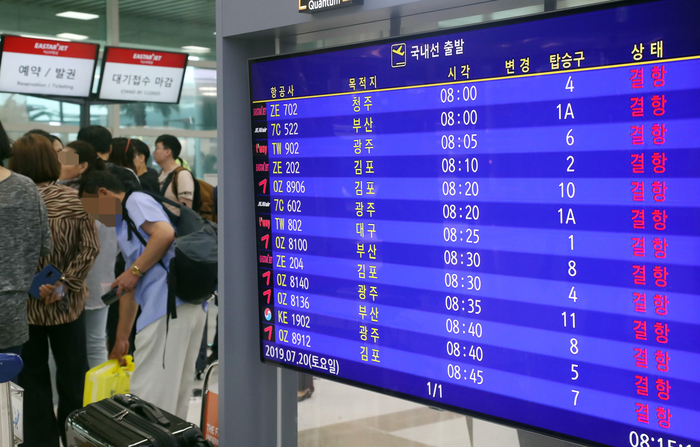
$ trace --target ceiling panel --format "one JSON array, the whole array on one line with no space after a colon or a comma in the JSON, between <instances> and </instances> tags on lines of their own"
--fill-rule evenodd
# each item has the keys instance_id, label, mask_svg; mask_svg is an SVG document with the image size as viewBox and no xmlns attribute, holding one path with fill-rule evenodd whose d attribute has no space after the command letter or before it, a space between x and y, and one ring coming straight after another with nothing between
<instances>
[{"instance_id":1,"label":"ceiling panel","mask_svg":"<svg viewBox=\"0 0 700 447\"><path fill-rule=\"evenodd\" d=\"M123 0L119 2L120 15L125 16L135 16L157 20L153 26L158 26L159 20L170 20L177 24L192 22L202 25L210 25L213 31L215 27L215 0ZM0 0L0 8L5 4L21 4L25 7L35 6L48 8L52 10L65 11L70 10L105 15L105 0Z\"/></svg>"},{"instance_id":2,"label":"ceiling panel","mask_svg":"<svg viewBox=\"0 0 700 447\"><path fill-rule=\"evenodd\" d=\"M209 52L195 54L198 58L210 60L215 59L215 0L119 0L119 12L120 43L125 46L151 47L157 49L169 49L181 51L183 46L193 45L209 48ZM106 0L0 0L0 32L41 35L49 38L63 32L69 32L89 36L89 41L105 43L106 38ZM85 21L56 17L56 12L73 11L97 14L101 17L96 20Z\"/></svg>"},{"instance_id":3,"label":"ceiling panel","mask_svg":"<svg viewBox=\"0 0 700 447\"><path fill-rule=\"evenodd\" d=\"M215 28L215 0L153 0L149 1L135 0L122 0L120 3L120 14L125 15L148 16L149 18L171 20L178 24L190 22L195 22L199 24L207 24L211 25L212 33Z\"/></svg>"}]
</instances>

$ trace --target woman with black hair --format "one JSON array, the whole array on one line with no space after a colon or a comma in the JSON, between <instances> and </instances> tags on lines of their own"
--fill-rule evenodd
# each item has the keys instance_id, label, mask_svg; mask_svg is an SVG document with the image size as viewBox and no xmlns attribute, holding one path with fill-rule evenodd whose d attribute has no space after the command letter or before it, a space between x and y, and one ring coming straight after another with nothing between
<instances>
[{"instance_id":1,"label":"woman with black hair","mask_svg":"<svg viewBox=\"0 0 700 447\"><path fill-rule=\"evenodd\" d=\"M136 168L134 164L134 159L136 152L136 141L129 138L120 138L122 137L112 139L112 151L109 156L109 162L113 163L114 165L129 169L136 174Z\"/></svg>"},{"instance_id":2,"label":"woman with black hair","mask_svg":"<svg viewBox=\"0 0 700 447\"><path fill-rule=\"evenodd\" d=\"M29 338L29 331L27 313L27 304L28 292L40 258L49 254L52 248L52 243L46 207L37 187L31 179L4 168L2 164L11 154L10 141L0 123L0 348L0 352L10 352L20 354L22 346Z\"/></svg>"},{"instance_id":3,"label":"woman with black hair","mask_svg":"<svg viewBox=\"0 0 700 447\"><path fill-rule=\"evenodd\" d=\"M97 156L97 152L91 144L83 141L78 140L69 143L67 146L58 152L58 157L61 164L61 172L58 183L78 189L80 180L96 170L106 170L105 162Z\"/></svg>"}]
</instances>

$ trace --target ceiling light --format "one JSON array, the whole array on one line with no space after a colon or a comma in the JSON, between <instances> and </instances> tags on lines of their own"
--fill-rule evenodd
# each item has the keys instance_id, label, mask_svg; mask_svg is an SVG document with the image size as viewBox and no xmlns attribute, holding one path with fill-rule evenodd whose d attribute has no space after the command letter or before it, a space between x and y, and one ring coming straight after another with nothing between
<instances>
[{"instance_id":1,"label":"ceiling light","mask_svg":"<svg viewBox=\"0 0 700 447\"><path fill-rule=\"evenodd\" d=\"M56 127L61 126L61 122L51 121L48 123L50 126L54 126Z\"/></svg>"},{"instance_id":2,"label":"ceiling light","mask_svg":"<svg viewBox=\"0 0 700 447\"><path fill-rule=\"evenodd\" d=\"M81 20L91 20L99 18L99 15L79 12L71 11L68 11L56 14L56 16L66 18Z\"/></svg>"},{"instance_id":3,"label":"ceiling light","mask_svg":"<svg viewBox=\"0 0 700 447\"><path fill-rule=\"evenodd\" d=\"M217 87L213 87L203 86L204 87L199 87L199 90L202 91L216 91L217 89Z\"/></svg>"},{"instance_id":4,"label":"ceiling light","mask_svg":"<svg viewBox=\"0 0 700 447\"><path fill-rule=\"evenodd\" d=\"M212 50L211 49L207 47L195 46L182 46L181 48L189 52L202 53L210 52Z\"/></svg>"},{"instance_id":5,"label":"ceiling light","mask_svg":"<svg viewBox=\"0 0 700 447\"><path fill-rule=\"evenodd\" d=\"M61 41L66 41L66 42L70 41L69 39L65 39L54 37L50 37L40 36L34 35L20 34L20 38L21 37L36 39L52 40Z\"/></svg>"},{"instance_id":6,"label":"ceiling light","mask_svg":"<svg viewBox=\"0 0 700 447\"><path fill-rule=\"evenodd\" d=\"M544 12L544 5L536 5L532 6L518 8L502 11L492 13L492 20L501 20L521 16L531 14L541 13Z\"/></svg>"},{"instance_id":7,"label":"ceiling light","mask_svg":"<svg viewBox=\"0 0 700 447\"><path fill-rule=\"evenodd\" d=\"M58 37L71 40L84 40L89 38L89 36L70 33L61 33L56 35Z\"/></svg>"},{"instance_id":8,"label":"ceiling light","mask_svg":"<svg viewBox=\"0 0 700 447\"><path fill-rule=\"evenodd\" d=\"M480 14L461 18L451 19L446 20L438 22L438 28L447 28L452 27L469 25L479 23L484 21L484 15Z\"/></svg>"},{"instance_id":9,"label":"ceiling light","mask_svg":"<svg viewBox=\"0 0 700 447\"><path fill-rule=\"evenodd\" d=\"M195 61L199 61L200 59L199 57L193 56L188 56L188 60Z\"/></svg>"}]
</instances>

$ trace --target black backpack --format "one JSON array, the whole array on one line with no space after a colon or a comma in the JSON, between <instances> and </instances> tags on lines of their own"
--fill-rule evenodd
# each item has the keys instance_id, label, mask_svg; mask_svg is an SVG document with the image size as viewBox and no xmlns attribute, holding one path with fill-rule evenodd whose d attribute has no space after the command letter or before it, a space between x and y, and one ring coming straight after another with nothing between
<instances>
[{"instance_id":1,"label":"black backpack","mask_svg":"<svg viewBox=\"0 0 700 447\"><path fill-rule=\"evenodd\" d=\"M168 286L167 317L177 319L176 303L175 296L190 304L201 304L208 300L218 288L218 230L217 225L204 219L192 209L155 194L144 191L139 191L150 196L162 205L167 204L179 209L180 216L175 215L166 206L162 206L176 232L175 254L167 268L162 260L158 262L168 273L167 282ZM127 222L129 240L134 233L141 243L146 247L146 242L128 215L126 204L131 193L126 193L122 205L122 219Z\"/></svg>"}]
</instances>

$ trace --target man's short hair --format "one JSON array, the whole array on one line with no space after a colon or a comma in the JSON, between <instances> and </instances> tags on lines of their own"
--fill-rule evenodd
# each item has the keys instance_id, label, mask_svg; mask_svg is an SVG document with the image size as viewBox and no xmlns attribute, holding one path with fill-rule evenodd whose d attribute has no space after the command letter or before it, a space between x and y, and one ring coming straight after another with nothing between
<instances>
[{"instance_id":1,"label":"man's short hair","mask_svg":"<svg viewBox=\"0 0 700 447\"><path fill-rule=\"evenodd\" d=\"M136 140L131 140L136 143L135 144L135 148L137 156L138 155L143 155L144 157L144 162L147 166L150 158L150 150L147 144L141 140L135 139Z\"/></svg>"},{"instance_id":2,"label":"man's short hair","mask_svg":"<svg viewBox=\"0 0 700 447\"><path fill-rule=\"evenodd\" d=\"M172 151L172 155L173 159L177 160L179 158L182 147L179 141L175 136L166 134L159 136L156 140L156 144L161 143L165 149L169 149Z\"/></svg>"},{"instance_id":3,"label":"man's short hair","mask_svg":"<svg viewBox=\"0 0 700 447\"><path fill-rule=\"evenodd\" d=\"M95 125L91 125L81 128L76 139L92 144L98 153L103 154L109 153L112 141L112 136L110 131L106 127Z\"/></svg>"},{"instance_id":4,"label":"man's short hair","mask_svg":"<svg viewBox=\"0 0 700 447\"><path fill-rule=\"evenodd\" d=\"M12 152L11 149L11 145L8 136L3 127L0 122L0 164L6 159L10 157Z\"/></svg>"},{"instance_id":5,"label":"man's short hair","mask_svg":"<svg viewBox=\"0 0 700 447\"><path fill-rule=\"evenodd\" d=\"M79 197L83 197L84 194L97 195L100 188L104 188L116 194L124 193L125 189L123 183L110 173L106 171L94 171L81 180L79 188Z\"/></svg>"},{"instance_id":6,"label":"man's short hair","mask_svg":"<svg viewBox=\"0 0 700 447\"><path fill-rule=\"evenodd\" d=\"M12 157L9 163L9 168L16 173L26 176L33 180L37 184L47 182L53 182L58 180L61 173L61 164L50 140L38 134L28 134L15 141L12 147Z\"/></svg>"}]
</instances>

